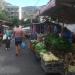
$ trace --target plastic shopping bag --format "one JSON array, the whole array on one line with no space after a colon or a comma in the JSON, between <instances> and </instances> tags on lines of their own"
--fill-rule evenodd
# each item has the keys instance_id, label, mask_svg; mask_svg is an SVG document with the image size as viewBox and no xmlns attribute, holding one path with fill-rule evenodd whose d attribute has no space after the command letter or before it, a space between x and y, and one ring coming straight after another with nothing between
<instances>
[{"instance_id":1,"label":"plastic shopping bag","mask_svg":"<svg viewBox=\"0 0 75 75\"><path fill-rule=\"evenodd\" d=\"M3 35L3 40L6 40L7 38L6 34Z\"/></svg>"},{"instance_id":2,"label":"plastic shopping bag","mask_svg":"<svg viewBox=\"0 0 75 75\"><path fill-rule=\"evenodd\" d=\"M26 43L24 42L21 43L21 48L24 49L26 48Z\"/></svg>"}]
</instances>

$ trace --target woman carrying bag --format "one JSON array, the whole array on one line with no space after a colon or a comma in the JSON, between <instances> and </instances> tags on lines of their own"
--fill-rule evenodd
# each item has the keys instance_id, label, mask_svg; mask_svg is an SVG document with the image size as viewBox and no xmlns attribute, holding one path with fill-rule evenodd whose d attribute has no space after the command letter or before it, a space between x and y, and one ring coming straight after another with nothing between
<instances>
[{"instance_id":1,"label":"woman carrying bag","mask_svg":"<svg viewBox=\"0 0 75 75\"><path fill-rule=\"evenodd\" d=\"M5 44L6 49L7 51L10 47L10 46L11 34L10 30L8 30L10 29L6 30L5 35L6 35Z\"/></svg>"}]
</instances>

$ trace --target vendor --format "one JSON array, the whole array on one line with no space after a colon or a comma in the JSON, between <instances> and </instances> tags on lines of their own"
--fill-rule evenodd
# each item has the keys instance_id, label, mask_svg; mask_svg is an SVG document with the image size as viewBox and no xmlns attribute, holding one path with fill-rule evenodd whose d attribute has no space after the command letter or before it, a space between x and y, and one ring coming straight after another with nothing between
<instances>
[{"instance_id":1,"label":"vendor","mask_svg":"<svg viewBox=\"0 0 75 75\"><path fill-rule=\"evenodd\" d=\"M30 36L30 40L37 40L37 32L32 32Z\"/></svg>"},{"instance_id":2,"label":"vendor","mask_svg":"<svg viewBox=\"0 0 75 75\"><path fill-rule=\"evenodd\" d=\"M65 27L63 30L63 37L70 43L72 43L72 32Z\"/></svg>"}]
</instances>

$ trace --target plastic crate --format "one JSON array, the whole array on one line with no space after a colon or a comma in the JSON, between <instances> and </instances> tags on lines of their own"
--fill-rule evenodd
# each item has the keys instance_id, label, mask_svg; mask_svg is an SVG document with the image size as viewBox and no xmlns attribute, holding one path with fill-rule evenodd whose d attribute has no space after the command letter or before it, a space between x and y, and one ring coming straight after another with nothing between
<instances>
[{"instance_id":1,"label":"plastic crate","mask_svg":"<svg viewBox=\"0 0 75 75\"><path fill-rule=\"evenodd\" d=\"M44 62L41 58L41 66L43 70L47 73L60 73L61 75L65 75L64 63L61 61L53 62L55 61L51 62Z\"/></svg>"}]
</instances>

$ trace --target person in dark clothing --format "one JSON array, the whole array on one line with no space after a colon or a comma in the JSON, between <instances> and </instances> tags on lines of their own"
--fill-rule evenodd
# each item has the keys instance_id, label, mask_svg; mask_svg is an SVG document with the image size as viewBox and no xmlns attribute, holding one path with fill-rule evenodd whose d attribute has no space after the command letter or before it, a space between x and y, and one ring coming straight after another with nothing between
<instances>
[{"instance_id":1,"label":"person in dark clothing","mask_svg":"<svg viewBox=\"0 0 75 75\"><path fill-rule=\"evenodd\" d=\"M37 40L37 32L32 32L30 36L30 40Z\"/></svg>"},{"instance_id":2,"label":"person in dark clothing","mask_svg":"<svg viewBox=\"0 0 75 75\"><path fill-rule=\"evenodd\" d=\"M5 35L6 33L6 38L5 43L6 49L7 51L10 47L10 45L11 35L12 35L9 29L7 31L6 29Z\"/></svg>"},{"instance_id":3,"label":"person in dark clothing","mask_svg":"<svg viewBox=\"0 0 75 75\"><path fill-rule=\"evenodd\" d=\"M0 22L0 45L1 47L3 35L4 31L4 27L2 26L2 22Z\"/></svg>"},{"instance_id":4,"label":"person in dark clothing","mask_svg":"<svg viewBox=\"0 0 75 75\"><path fill-rule=\"evenodd\" d=\"M65 27L63 31L63 36L71 45L72 41L72 32Z\"/></svg>"}]
</instances>

